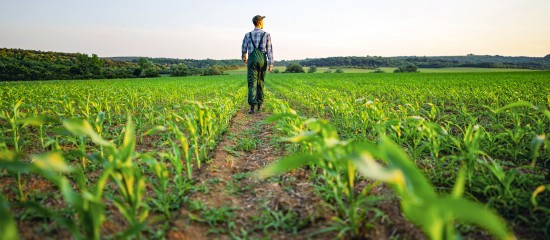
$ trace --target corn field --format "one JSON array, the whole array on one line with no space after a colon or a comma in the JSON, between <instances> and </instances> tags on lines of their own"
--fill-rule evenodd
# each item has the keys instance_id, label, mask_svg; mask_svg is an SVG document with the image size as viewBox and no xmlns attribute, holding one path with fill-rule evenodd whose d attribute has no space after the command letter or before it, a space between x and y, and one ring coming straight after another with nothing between
<instances>
[{"instance_id":1,"label":"corn field","mask_svg":"<svg viewBox=\"0 0 550 240\"><path fill-rule=\"evenodd\" d=\"M527 232L540 239L550 235L550 182L548 172L550 168L550 73L544 72L506 73L357 74L271 74L266 78L268 122L273 124L280 141L293 146L287 156L256 172L255 177L265 178L307 166L317 193L336 213L331 227L323 231L336 231L339 238L362 238L368 229L371 188L384 183L398 196L402 213L430 239L452 239L476 226L496 239L514 239L517 232ZM237 111L246 107L246 81L242 75L211 77L162 78L151 80L89 80L0 83L0 239L24 238L19 229L21 225L38 224L52 238L92 239L115 238L165 238L161 230L169 228L171 215L186 204L197 172L211 160L212 153L228 129ZM104 227L116 215L123 230L111 235L105 234ZM150 226L151 216L164 219L167 224Z\"/></svg>"}]
</instances>

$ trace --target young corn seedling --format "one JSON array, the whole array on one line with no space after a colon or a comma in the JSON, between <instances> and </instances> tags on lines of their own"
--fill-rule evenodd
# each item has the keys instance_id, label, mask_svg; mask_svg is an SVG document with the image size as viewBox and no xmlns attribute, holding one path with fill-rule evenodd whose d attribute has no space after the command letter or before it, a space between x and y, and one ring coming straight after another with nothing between
<instances>
[{"instance_id":1,"label":"young corn seedling","mask_svg":"<svg viewBox=\"0 0 550 240\"><path fill-rule=\"evenodd\" d=\"M92 188L88 188L86 181L87 177L81 171L75 170L66 164L60 152L50 152L32 157L34 171L45 177L59 188L64 199L68 206L72 208L76 214L78 225L69 219L57 221L65 225L76 239L100 239L100 228L105 218L104 214L105 208L102 197L103 192L112 170L111 168L106 168ZM77 188L73 189L71 182L68 178L63 175L71 173L76 177Z\"/></svg>"},{"instance_id":2,"label":"young corn seedling","mask_svg":"<svg viewBox=\"0 0 550 240\"><path fill-rule=\"evenodd\" d=\"M19 239L19 236L16 224L14 219L9 211L8 202L1 194L0 197L0 239L11 239L15 240Z\"/></svg>"},{"instance_id":3,"label":"young corn seedling","mask_svg":"<svg viewBox=\"0 0 550 240\"><path fill-rule=\"evenodd\" d=\"M55 119L50 117L44 116L40 116L36 115L31 117L22 118L17 121L18 123L23 125L23 128L27 126L33 126L38 128L40 141L42 147L45 148L47 147L43 129L45 124L50 122L54 122Z\"/></svg>"},{"instance_id":4,"label":"young corn seedling","mask_svg":"<svg viewBox=\"0 0 550 240\"><path fill-rule=\"evenodd\" d=\"M174 122L170 122L169 125L172 132L180 143L183 153L180 152L178 147L176 143L172 140L172 147L174 155L174 158L168 158L173 160L173 165L176 166L176 173L183 181L182 169L183 171L182 156L185 161L185 167L187 171L187 175L188 179L192 179L192 171L193 169L192 158L189 147L189 143L187 137L182 133Z\"/></svg>"},{"instance_id":5,"label":"young corn seedling","mask_svg":"<svg viewBox=\"0 0 550 240\"><path fill-rule=\"evenodd\" d=\"M16 223L11 214L9 210L9 202L7 201L2 193L0 193L0 239L19 239L18 229ZM13 172L20 173L29 171L29 167L27 163L20 161L17 153L6 149L0 151L0 171L6 170L9 172Z\"/></svg>"},{"instance_id":6,"label":"young corn seedling","mask_svg":"<svg viewBox=\"0 0 550 240\"><path fill-rule=\"evenodd\" d=\"M473 122L468 125L468 127L463 130L463 135L462 140L457 139L453 137L450 137L451 140L455 145L461 152L460 158L466 168L466 178L469 185L471 184L472 176L478 169L479 155L485 156L486 155L481 149L481 143L486 135L483 128Z\"/></svg>"},{"instance_id":7,"label":"young corn seedling","mask_svg":"<svg viewBox=\"0 0 550 240\"><path fill-rule=\"evenodd\" d=\"M461 170L457 181L451 195L439 196L420 170L413 165L395 144L382 134L378 145L367 143L354 143L349 146L345 143L338 143L336 132L331 133L330 129L334 129L328 124L320 125L311 127L311 131L305 131L287 139L297 142L316 139L316 132L325 132L323 139L328 147L332 146L339 149L341 156L338 162L323 163L331 152L322 151L282 159L259 171L257 175L263 177L267 177L289 171L308 164L315 164L324 167L323 171L340 166L348 166L338 169L345 174L340 178L336 178L336 182L347 179L348 186L352 187L355 170L364 176L388 183L392 186L394 190L401 198L402 211L411 221L419 225L426 235L431 239L449 239L457 237L454 227L454 221L476 224L487 230L499 239L514 239L513 235L508 231L502 218L481 204L473 202L462 197L464 191L465 175L465 169ZM388 164L388 168L381 166L375 159L381 160ZM344 198L348 192L345 191L336 191ZM348 202L354 198L347 197ZM318 149L323 146L314 145ZM358 225L350 224L352 228ZM354 217L351 213L348 217Z\"/></svg>"},{"instance_id":8,"label":"young corn seedling","mask_svg":"<svg viewBox=\"0 0 550 240\"><path fill-rule=\"evenodd\" d=\"M8 122L11 128L12 135L12 139L15 153L19 153L20 149L19 142L21 137L20 134L21 129L20 125L20 119L25 116L21 113L20 113L19 109L23 102L23 99L20 99L14 106L11 113L5 110L0 113L0 117ZM22 177L21 172L17 171L9 173L12 174L16 180L17 184L18 194L18 200L22 202L26 201L26 195L23 190L24 180Z\"/></svg>"},{"instance_id":9,"label":"young corn seedling","mask_svg":"<svg viewBox=\"0 0 550 240\"><path fill-rule=\"evenodd\" d=\"M19 111L20 106L23 104L23 99L20 99L13 107L11 112L5 110L1 112L0 113L0 118L3 119L8 122L11 128L12 136L12 141L14 146L14 150L17 152L21 151L20 150L19 142L21 137L20 134L20 128L19 119L25 116Z\"/></svg>"},{"instance_id":10,"label":"young corn seedling","mask_svg":"<svg viewBox=\"0 0 550 240\"><path fill-rule=\"evenodd\" d=\"M494 212L483 205L461 197L464 190L464 167L459 174L451 195L445 195L439 196L431 185L417 168L412 164L395 144L383 136L379 145L360 143L354 146L355 152L349 155L349 159L356 165L358 170L362 175L391 184L395 192L402 197L401 204L403 212L410 220L419 225L427 236L433 239L448 239L457 237L454 227L454 221L476 224L487 230L495 237L499 239L514 239L513 235L507 230L505 222ZM383 167L374 159L379 159L387 163L389 167Z\"/></svg>"},{"instance_id":11,"label":"young corn seedling","mask_svg":"<svg viewBox=\"0 0 550 240\"><path fill-rule=\"evenodd\" d=\"M532 158L531 163L531 167L535 167L537 158L540 156L540 149L543 147L550 150L550 139L546 136L550 133L543 132L539 134L532 140L531 145L531 154ZM517 102L505 106L496 110L495 113L500 113L504 112L509 109L522 107L526 107L534 110L543 116L541 117L547 119L545 120L550 120L550 111L545 109L540 109L532 104L528 102ZM550 94L548 97L548 103L550 106Z\"/></svg>"},{"instance_id":12,"label":"young corn seedling","mask_svg":"<svg viewBox=\"0 0 550 240\"><path fill-rule=\"evenodd\" d=\"M153 206L163 213L166 219L169 219L171 214L170 210L171 200L169 193L168 187L170 182L169 175L166 165L162 162L160 162L153 158L148 156L141 157L148 162L150 171L154 173L154 174L157 179L157 181L153 183L153 188L156 194L156 198L152 198L149 200Z\"/></svg>"},{"instance_id":13,"label":"young corn seedling","mask_svg":"<svg viewBox=\"0 0 550 240\"><path fill-rule=\"evenodd\" d=\"M122 214L131 225L121 236L129 236L133 235L139 238L140 233L145 226L145 220L148 214L148 210L147 206L143 201L143 195L145 191L145 178L141 173L141 169L132 161L135 144L135 137L134 126L129 115L122 145L117 149L113 143L105 140L95 132L93 128L89 122L79 119L72 119L64 121L64 126L75 135L83 136L87 136L96 144L105 147L106 153L106 157L105 168L110 170L109 176L118 186L117 190L121 196L114 198L114 203Z\"/></svg>"},{"instance_id":14,"label":"young corn seedling","mask_svg":"<svg viewBox=\"0 0 550 240\"><path fill-rule=\"evenodd\" d=\"M103 133L104 129L103 128L105 120L105 112L101 111L100 111L96 117L95 122L94 120L93 125L94 129L100 137L103 137ZM104 153L103 146L100 146L100 153L102 157L104 157Z\"/></svg>"},{"instance_id":15,"label":"young corn seedling","mask_svg":"<svg viewBox=\"0 0 550 240\"><path fill-rule=\"evenodd\" d=\"M197 132L197 128L189 115L185 115L185 117L182 117L174 113L173 114L176 123L181 122L185 125L185 129L188 133L189 139L187 146L189 146L189 150L188 148L189 153L190 153L194 154L196 163L198 168L202 167L201 166L201 156L199 150L199 142L200 136L198 130ZM176 129L178 128L173 128ZM187 162L187 157L186 160Z\"/></svg>"},{"instance_id":16,"label":"young corn seedling","mask_svg":"<svg viewBox=\"0 0 550 240\"><path fill-rule=\"evenodd\" d=\"M546 191L550 190L550 184L548 185L544 185L538 186L532 194L531 197L531 202L535 211L542 211L547 213L550 214L550 208L542 206L540 206L537 200L537 196L544 191Z\"/></svg>"},{"instance_id":17,"label":"young corn seedling","mask_svg":"<svg viewBox=\"0 0 550 240\"><path fill-rule=\"evenodd\" d=\"M283 139L283 141L300 144L310 154L317 157L314 165L321 170L320 179L327 187L326 194L323 194L325 200L334 207L339 216L336 219L337 225L333 227L341 232L339 234L342 238L347 232L353 237L359 236L360 232L366 228L365 218L368 209L363 206L368 202L367 190L363 189L358 195L355 190L356 173L355 167L352 163L341 158L346 155L347 147L346 149L347 142L340 141L335 128L324 120L309 119L295 127L303 130L297 132L294 136ZM268 118L268 122L287 117L288 113ZM300 162L301 155L290 157L287 162L291 161Z\"/></svg>"},{"instance_id":18,"label":"young corn seedling","mask_svg":"<svg viewBox=\"0 0 550 240\"><path fill-rule=\"evenodd\" d=\"M162 193L166 194L166 198L171 200L166 204L171 205L172 202L177 203L182 200L188 189L189 180L192 180L192 172L193 168L192 157L189 149L189 145L186 137L179 129L174 122L169 122L169 130L174 134L181 145L181 149L175 140L171 142L172 151L168 153L164 152L158 154L163 159L167 159L173 165L167 173L171 173L173 177L168 179L171 186L174 186L175 191ZM152 134L155 132L168 130L163 126L158 126L143 134L146 135ZM158 166L154 165L155 171L161 171ZM158 173L155 172L158 178L161 179L159 175L162 171ZM186 170L187 178L185 178L184 170ZM165 165L162 161L158 164ZM151 161L155 162L157 161L151 158ZM182 160L182 158L185 162L185 166ZM157 185L156 189L160 188ZM161 182L165 180L158 180Z\"/></svg>"}]
</instances>

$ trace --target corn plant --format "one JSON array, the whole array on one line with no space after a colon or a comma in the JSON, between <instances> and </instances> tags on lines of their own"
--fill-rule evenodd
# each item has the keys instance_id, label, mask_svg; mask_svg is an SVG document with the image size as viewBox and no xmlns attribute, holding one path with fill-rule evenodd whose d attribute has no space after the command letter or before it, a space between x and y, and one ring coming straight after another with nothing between
<instances>
[{"instance_id":1,"label":"corn plant","mask_svg":"<svg viewBox=\"0 0 550 240\"><path fill-rule=\"evenodd\" d=\"M150 171L153 172L158 181L153 184L153 188L156 194L156 198L152 198L149 200L152 205L163 213L166 219L169 219L171 215L170 208L171 203L171 199L168 188L170 183L169 174L166 165L162 162L160 162L155 159L151 157L145 157L142 159L147 159Z\"/></svg>"},{"instance_id":2,"label":"corn plant","mask_svg":"<svg viewBox=\"0 0 550 240\"><path fill-rule=\"evenodd\" d=\"M9 124L11 128L12 135L12 139L14 146L14 151L19 154L20 148L19 143L21 136L20 134L21 128L20 118L24 117L22 113L20 113L19 109L23 102L23 99L20 99L14 106L11 112L5 110L0 113L0 118L6 120ZM26 201L26 195L24 192L24 179L22 179L21 172L17 171L9 171L11 175L13 175L16 180L17 184L18 194L18 200L22 202Z\"/></svg>"},{"instance_id":3,"label":"corn plant","mask_svg":"<svg viewBox=\"0 0 550 240\"><path fill-rule=\"evenodd\" d=\"M497 214L478 203L473 202L462 197L468 165L463 166L452 194L439 196L424 176L407 158L396 145L379 132L381 141L379 145L364 143L352 143L340 141L334 127L323 121L311 119L305 120L287 110L282 107L281 114L271 117L268 121L284 120L282 125L292 123L294 127L289 127L291 136L284 140L299 143L308 150L306 154L282 159L258 172L259 176L265 177L284 172L309 164L319 167L324 174L338 168L336 172L343 175L332 174L327 178L326 185L335 185L347 178L348 190L352 186L356 170L364 176L389 183L394 186L394 190L402 199L401 203L403 211L407 217L420 226L425 233L432 239L446 239L455 237L454 221L477 224L486 229L498 238L505 239L514 238L507 229L504 222ZM470 154L476 155L480 136L475 136L474 127L470 127L464 139L464 144ZM426 134L428 138L438 137L447 131L438 125L419 121L418 130L426 132L425 128L429 128ZM351 198L343 191L335 190L335 198L346 199L349 203ZM382 167L375 159L384 160L390 167ZM350 223L354 215L350 214L349 229L360 224ZM427 148L439 147L433 144ZM352 230L352 236L358 233ZM333 161L327 161L332 156Z\"/></svg>"},{"instance_id":4,"label":"corn plant","mask_svg":"<svg viewBox=\"0 0 550 240\"><path fill-rule=\"evenodd\" d=\"M537 200L537 196L544 191L546 191L550 189L550 185L540 185L542 186L538 186L533 192L531 196L531 202L535 211L543 211L549 214L550 214L550 208L544 206L540 206Z\"/></svg>"},{"instance_id":5,"label":"corn plant","mask_svg":"<svg viewBox=\"0 0 550 240\"><path fill-rule=\"evenodd\" d=\"M454 226L454 221L477 224L487 230L499 239L514 239L513 235L506 229L504 221L497 214L481 205L461 197L464 190L464 173L459 174L459 177L451 195L438 196L433 187L419 170L413 165L396 145L385 137L382 137L379 145L364 143L354 143L349 151L340 161L342 165L349 165L345 175L352 181L355 169L364 176L391 184L394 190L401 198L401 204L403 212L410 220L419 225L426 235L432 239L447 239L456 237ZM259 176L266 177L283 172L288 171L307 164L314 164L328 168L332 166L322 165L324 154L307 155L289 158L284 158L258 172ZM327 125L324 127L320 125L318 131L331 131L332 127ZM375 159L381 160L387 163L389 167L382 167ZM327 142L335 143L334 136L323 139ZM308 136L294 136L294 138L304 138ZM344 151L345 144L341 144L340 148ZM341 192L343 198L346 192Z\"/></svg>"},{"instance_id":6,"label":"corn plant","mask_svg":"<svg viewBox=\"0 0 550 240\"><path fill-rule=\"evenodd\" d=\"M95 143L104 147L106 151L106 157L105 168L109 170L109 178L117 184L120 197L116 196L113 199L115 205L130 224L130 228L125 232L121 236L134 235L139 238L139 234L145 226L145 220L148 214L148 210L147 206L143 201L143 195L145 191L145 180L138 166L132 161L135 144L135 136L134 127L129 116L122 145L119 149L111 142L105 140L95 132L89 122L79 119L71 119L64 121L64 126L75 135L89 137Z\"/></svg>"},{"instance_id":7,"label":"corn plant","mask_svg":"<svg viewBox=\"0 0 550 240\"><path fill-rule=\"evenodd\" d=\"M478 164L480 156L485 156L486 154L481 149L481 142L485 137L485 133L483 129L478 124L470 123L463 131L463 136L461 141L451 136L451 140L455 145L461 152L460 159L466 167L467 172L466 176L468 183L470 183L474 174L475 174L478 169Z\"/></svg>"},{"instance_id":8,"label":"corn plant","mask_svg":"<svg viewBox=\"0 0 550 240\"><path fill-rule=\"evenodd\" d=\"M5 111L0 112L0 118L3 119L8 122L11 128L12 136L12 141L14 146L14 150L19 153L20 149L19 142L21 137L20 132L19 119L25 116L19 111L20 106L24 103L23 102L24 99L20 99L13 107L11 112L9 111L3 110Z\"/></svg>"},{"instance_id":9,"label":"corn plant","mask_svg":"<svg viewBox=\"0 0 550 240\"><path fill-rule=\"evenodd\" d=\"M62 221L71 232L73 237L77 239L100 239L100 229L105 217L104 213L105 209L102 196L111 172L109 168L105 169L93 187L89 188L85 182L87 178L81 171L77 171L73 168L66 164L60 152L51 152L34 156L32 164L35 169L34 171L40 174L56 185L59 189L65 201L68 205L77 215L77 225L71 221ZM69 179L62 174L73 174L76 178L77 188L73 188Z\"/></svg>"},{"instance_id":10,"label":"corn plant","mask_svg":"<svg viewBox=\"0 0 550 240\"><path fill-rule=\"evenodd\" d=\"M12 216L8 209L8 203L6 199L1 195L0 196L0 238L3 239L12 239L14 240L19 239L17 228L15 221Z\"/></svg>"},{"instance_id":11,"label":"corn plant","mask_svg":"<svg viewBox=\"0 0 550 240\"><path fill-rule=\"evenodd\" d=\"M182 162L183 158L185 162L185 167L187 174L188 179L192 179L193 166L192 157L189 145L189 142L186 136L181 132L179 128L174 122L170 122L169 124L171 132L175 135L176 139L180 142L182 152L180 151L180 147L173 141L171 142L173 155L170 155L169 159L175 167L176 173L175 171L176 177L181 178L181 181L183 181L183 170L184 166ZM195 145L195 149L197 148Z\"/></svg>"},{"instance_id":12,"label":"corn plant","mask_svg":"<svg viewBox=\"0 0 550 240\"><path fill-rule=\"evenodd\" d=\"M9 203L0 192L0 239L19 239L17 227L13 218L9 210ZM29 171L29 165L24 162L19 160L20 156L15 152L6 149L1 151L0 152L0 171L6 170L10 172L24 173Z\"/></svg>"},{"instance_id":13,"label":"corn plant","mask_svg":"<svg viewBox=\"0 0 550 240\"><path fill-rule=\"evenodd\" d=\"M333 229L338 230L341 237L348 233L353 237L357 237L366 226L363 220L366 216L368 208L364 208L368 201L367 188L360 190L358 195L355 190L356 173L354 165L347 161L344 161L340 158L345 155L347 142L340 141L337 133L333 126L326 121L314 119L302 119L297 115L289 113L283 113L269 118L267 122L271 122L287 118L291 119L288 123L294 123L294 135L281 140L296 143L303 147L306 152L316 157L315 166L319 168L321 172L318 176L322 183L326 188L320 195L327 202L329 206L333 206L338 215L335 220L337 224ZM290 162L299 162L303 156L294 156L283 161Z\"/></svg>"},{"instance_id":14,"label":"corn plant","mask_svg":"<svg viewBox=\"0 0 550 240\"><path fill-rule=\"evenodd\" d=\"M547 133L538 133L531 142L531 167L535 167L536 161L540 154L540 149L543 147L550 148L550 140L546 136ZM519 102L512 103L500 108L495 111L497 113L502 113L510 109L517 108L526 107L524 108L529 108L542 115L546 120L550 120L550 111L545 109L541 109L528 102L523 101ZM550 105L550 97L547 99L549 100L548 104ZM545 123L541 120L542 124Z\"/></svg>"}]
</instances>

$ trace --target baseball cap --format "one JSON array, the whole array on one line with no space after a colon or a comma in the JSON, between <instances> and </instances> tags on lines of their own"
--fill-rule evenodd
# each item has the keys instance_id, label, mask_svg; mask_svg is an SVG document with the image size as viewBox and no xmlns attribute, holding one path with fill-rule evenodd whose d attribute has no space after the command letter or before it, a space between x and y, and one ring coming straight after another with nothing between
<instances>
[{"instance_id":1,"label":"baseball cap","mask_svg":"<svg viewBox=\"0 0 550 240\"><path fill-rule=\"evenodd\" d=\"M264 16L256 15L252 20L252 22L256 25L257 22L262 20L267 17Z\"/></svg>"}]
</instances>

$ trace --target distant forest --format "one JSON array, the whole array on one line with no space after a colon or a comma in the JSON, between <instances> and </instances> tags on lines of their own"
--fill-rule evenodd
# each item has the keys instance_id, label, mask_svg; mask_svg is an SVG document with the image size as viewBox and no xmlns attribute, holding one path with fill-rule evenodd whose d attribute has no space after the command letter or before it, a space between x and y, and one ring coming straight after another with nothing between
<instances>
[{"instance_id":1,"label":"distant forest","mask_svg":"<svg viewBox=\"0 0 550 240\"><path fill-rule=\"evenodd\" d=\"M178 76L203 75L223 75L225 70L236 69L244 65L240 59L220 60L207 59L203 60L163 58L123 57L100 58L96 54L66 53L16 49L0 48L0 81L83 79L104 79L123 78L156 77L163 75ZM274 62L276 66L285 66L291 63L297 63L304 66L361 68L374 69L381 67L397 67L407 65L414 65L421 68L466 67L497 68L508 68L550 70L550 54L543 57L517 57L478 55L469 54L464 56L418 57L378 57L374 56L360 57L335 57Z\"/></svg>"},{"instance_id":2,"label":"distant forest","mask_svg":"<svg viewBox=\"0 0 550 240\"><path fill-rule=\"evenodd\" d=\"M335 57L312 59L308 59L297 61L300 65L307 66L340 67L362 68L373 69L381 67L397 67L407 65L414 65L421 68L466 67L489 68L512 68L523 69L546 70L550 70L550 54L543 57L517 57L478 55L469 54L465 56L448 56L426 57L408 56L398 57Z\"/></svg>"},{"instance_id":3,"label":"distant forest","mask_svg":"<svg viewBox=\"0 0 550 240\"><path fill-rule=\"evenodd\" d=\"M202 75L222 75L226 69L236 69L242 64L242 60L185 60L162 58L148 58L132 57L110 58L101 58L94 54L90 56L86 54L74 53L47 52L31 50L0 48L0 81L43 80L88 79L139 78L157 77L162 75L179 76Z\"/></svg>"}]
</instances>

